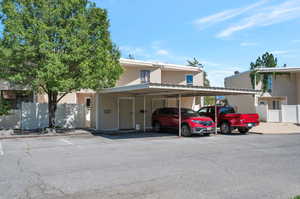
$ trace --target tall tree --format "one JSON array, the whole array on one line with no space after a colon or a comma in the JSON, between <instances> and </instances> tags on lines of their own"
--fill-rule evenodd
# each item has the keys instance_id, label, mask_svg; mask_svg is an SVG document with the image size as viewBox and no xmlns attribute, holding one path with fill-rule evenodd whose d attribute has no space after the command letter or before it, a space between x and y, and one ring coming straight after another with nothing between
<instances>
[{"instance_id":1,"label":"tall tree","mask_svg":"<svg viewBox=\"0 0 300 199\"><path fill-rule=\"evenodd\" d=\"M203 65L195 58L192 59L194 60L187 60L188 65L190 66L203 68ZM207 105L211 105L215 103L215 101L214 97L210 96L205 96L204 99L204 104ZM204 70L203 72L203 76L204 86L208 87L210 86L210 82L208 78L207 74Z\"/></svg>"},{"instance_id":2,"label":"tall tree","mask_svg":"<svg viewBox=\"0 0 300 199\"><path fill-rule=\"evenodd\" d=\"M256 71L257 68L272 68L277 67L277 58L274 57L272 53L265 52L261 57L258 57L256 61L250 63L250 68L251 72L250 75L252 86L254 89L256 84L261 81L262 81L262 89L264 92L267 91L268 87L268 74L257 74ZM255 80L255 76L256 78L256 83Z\"/></svg>"},{"instance_id":3,"label":"tall tree","mask_svg":"<svg viewBox=\"0 0 300 199\"><path fill-rule=\"evenodd\" d=\"M58 0L2 0L0 4L1 20L4 27L0 41L0 78L16 83L30 86L33 90L46 93L48 97L49 127L51 128L55 127L55 113L57 108L57 104L66 94L83 89L98 89L114 86L122 71L119 61L120 55L119 51L110 39L109 24L106 10L96 7L96 5L88 0L70 0L66 1Z\"/></svg>"}]
</instances>

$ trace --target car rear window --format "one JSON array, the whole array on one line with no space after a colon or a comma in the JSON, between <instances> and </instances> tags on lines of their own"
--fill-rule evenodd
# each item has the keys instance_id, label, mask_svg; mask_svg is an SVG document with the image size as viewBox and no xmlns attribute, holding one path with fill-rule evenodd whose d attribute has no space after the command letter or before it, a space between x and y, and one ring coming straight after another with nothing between
<instances>
[{"instance_id":1,"label":"car rear window","mask_svg":"<svg viewBox=\"0 0 300 199\"><path fill-rule=\"evenodd\" d=\"M220 109L220 113L223 114L235 113L235 110L231 107L223 107Z\"/></svg>"}]
</instances>

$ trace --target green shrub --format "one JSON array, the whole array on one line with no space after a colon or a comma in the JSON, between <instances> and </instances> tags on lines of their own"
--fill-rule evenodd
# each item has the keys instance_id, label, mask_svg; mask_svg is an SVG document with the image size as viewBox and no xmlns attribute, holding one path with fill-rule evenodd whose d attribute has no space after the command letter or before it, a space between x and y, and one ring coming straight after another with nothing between
<instances>
[{"instance_id":1,"label":"green shrub","mask_svg":"<svg viewBox=\"0 0 300 199\"><path fill-rule=\"evenodd\" d=\"M300 195L298 195L291 198L292 199L300 199Z\"/></svg>"},{"instance_id":2,"label":"green shrub","mask_svg":"<svg viewBox=\"0 0 300 199\"><path fill-rule=\"evenodd\" d=\"M8 114L10 110L10 106L9 102L8 102L5 100L0 98L0 116L5 115L7 115Z\"/></svg>"}]
</instances>

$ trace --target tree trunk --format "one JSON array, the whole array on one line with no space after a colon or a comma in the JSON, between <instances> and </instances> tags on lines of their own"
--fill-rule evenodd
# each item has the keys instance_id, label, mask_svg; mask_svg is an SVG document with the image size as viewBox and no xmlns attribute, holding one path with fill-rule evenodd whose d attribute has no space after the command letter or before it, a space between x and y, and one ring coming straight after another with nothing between
<instances>
[{"instance_id":1,"label":"tree trunk","mask_svg":"<svg viewBox=\"0 0 300 199\"><path fill-rule=\"evenodd\" d=\"M57 107L57 99L58 93L56 92L49 92L48 95L48 114L49 120L48 124L49 128L55 128L55 115Z\"/></svg>"}]
</instances>

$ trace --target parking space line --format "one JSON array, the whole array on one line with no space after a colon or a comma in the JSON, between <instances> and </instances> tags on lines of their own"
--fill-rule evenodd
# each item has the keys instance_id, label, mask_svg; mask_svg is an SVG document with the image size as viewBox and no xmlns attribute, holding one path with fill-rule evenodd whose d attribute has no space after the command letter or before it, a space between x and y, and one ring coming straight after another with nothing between
<instances>
[{"instance_id":1,"label":"parking space line","mask_svg":"<svg viewBox=\"0 0 300 199\"><path fill-rule=\"evenodd\" d=\"M60 139L61 141L68 144L68 145L72 145L74 144L70 141L65 139Z\"/></svg>"},{"instance_id":2,"label":"parking space line","mask_svg":"<svg viewBox=\"0 0 300 199\"><path fill-rule=\"evenodd\" d=\"M3 156L4 155L3 146L2 148L2 143L0 141L0 156Z\"/></svg>"}]
</instances>

